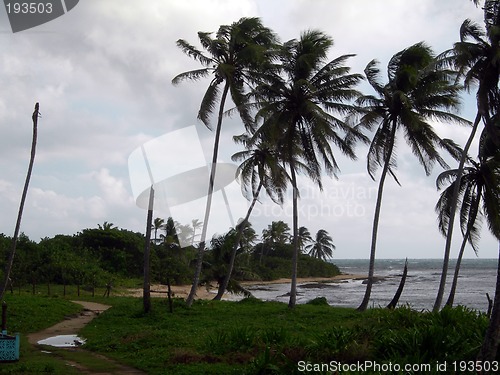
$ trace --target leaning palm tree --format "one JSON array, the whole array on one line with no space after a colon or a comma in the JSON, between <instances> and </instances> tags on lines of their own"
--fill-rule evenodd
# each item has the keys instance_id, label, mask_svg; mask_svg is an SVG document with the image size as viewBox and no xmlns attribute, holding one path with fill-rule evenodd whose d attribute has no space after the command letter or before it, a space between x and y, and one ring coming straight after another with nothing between
<instances>
[{"instance_id":1,"label":"leaning palm tree","mask_svg":"<svg viewBox=\"0 0 500 375\"><path fill-rule=\"evenodd\" d=\"M333 257L333 250L336 248L331 237L326 230L320 229L316 234L315 238L312 244L308 245L306 248L308 251L310 256L315 258L320 259L326 260Z\"/></svg>"},{"instance_id":2,"label":"leaning palm tree","mask_svg":"<svg viewBox=\"0 0 500 375\"><path fill-rule=\"evenodd\" d=\"M264 188L268 196L276 203L281 205L283 202L283 194L286 189L288 181L288 176L279 158L279 155L273 147L273 141L263 141L254 148L250 147L249 137L235 137L235 140L246 145L247 150L239 152L233 155L232 161L242 161L236 172L240 177L243 194L249 199L251 195L251 203L248 209L245 217L237 226L236 238L234 242L226 275L223 282L219 287L217 295L214 299L219 300L221 299L229 284L231 277L237 252L244 230L247 226L250 215L259 197L262 188Z\"/></svg>"},{"instance_id":3,"label":"leaning palm tree","mask_svg":"<svg viewBox=\"0 0 500 375\"><path fill-rule=\"evenodd\" d=\"M333 44L332 38L319 31L309 30L301 34L300 39L288 41L280 49L279 74L268 74L266 82L258 86L255 92L259 108L256 119L263 122L258 131L271 136L275 140L291 176L293 221L293 248L290 301L288 307L294 307L296 303L297 265L299 246L298 203L299 191L297 183L297 173L304 172L322 189L321 177L324 170L329 176L336 175L339 169L333 150L334 146L338 147L342 153L352 159L356 157L352 146L354 135L361 136L341 118L353 109L349 102L359 96L355 88L362 78L360 74L350 74L350 68L344 64L353 55L344 55L330 61L326 60L328 53ZM299 159L307 168L306 172L296 163Z\"/></svg>"},{"instance_id":4,"label":"leaning palm tree","mask_svg":"<svg viewBox=\"0 0 500 375\"><path fill-rule=\"evenodd\" d=\"M365 112L359 122L368 127L376 125L377 127L368 151L367 168L371 178L375 179L374 174L378 167L382 167L382 172L380 177L373 223L368 277L365 295L357 310L363 311L367 308L372 290L377 239L383 192L386 177L389 173L399 184L395 174L396 164L395 146L397 142L398 129L402 134L428 176L435 162L446 168L448 166L438 152L439 148L449 151L455 158L459 157L459 151L452 141L441 139L434 131L428 120L432 119L463 122L459 117L449 111L456 111L459 104L459 87L452 82L453 73L436 65L431 49L423 43L418 43L392 56L388 64L388 81L385 85L380 82L380 72L374 59L365 67L365 75L376 94L359 97L358 102Z\"/></svg>"},{"instance_id":5,"label":"leaning palm tree","mask_svg":"<svg viewBox=\"0 0 500 375\"><path fill-rule=\"evenodd\" d=\"M224 25L219 28L214 39L211 33L199 32L198 36L201 44L208 54L208 56L184 40L178 40L177 45L189 56L201 63L203 68L178 74L173 80L173 84L177 84L184 80L197 80L201 78L212 76L209 86L202 100L198 114L198 118L210 129L210 116L217 111L217 121L206 205L195 270L192 286L186 302L189 307L194 299L199 281L208 226L217 163L219 142L225 104L229 94L236 107L246 127L251 127L252 121L246 106L242 105L245 99L245 86L252 83L259 76L259 72L266 67L270 52L274 49L276 38L273 31L263 26L259 18L243 18L228 26ZM219 87L223 84L222 93Z\"/></svg>"},{"instance_id":6,"label":"leaning palm tree","mask_svg":"<svg viewBox=\"0 0 500 375\"><path fill-rule=\"evenodd\" d=\"M497 111L500 96L498 87L500 74L500 61L497 57L500 53L500 34L497 30L500 26L500 9L498 0L494 1L486 0L484 7L486 33L480 26L468 19L463 22L460 29L460 41L454 44L452 49L442 54L441 62L449 64L455 68L464 80L464 86L469 92L473 87L477 87L476 97L477 101L477 113L468 139L459 162L456 187L459 187L468 152L476 133L479 124L482 120L496 145L500 147L500 133L493 124L492 117ZM455 189L450 206L451 212L447 229L443 266L439 288L433 310L439 310L443 298L446 281L454 224L455 214L457 208L459 191ZM474 1L477 5L480 1Z\"/></svg>"},{"instance_id":7,"label":"leaning palm tree","mask_svg":"<svg viewBox=\"0 0 500 375\"><path fill-rule=\"evenodd\" d=\"M217 295L223 295L224 291L222 289L228 273L228 266L234 244L236 240L236 234L234 229L223 235L213 237L211 241L210 256L205 263L205 269L204 274L206 278L202 281L208 286L213 279L218 283L218 291ZM231 278L225 288L231 293L242 294L246 297L252 297L251 293L242 286L235 278ZM237 263L233 265L233 271L234 275L241 279L253 279L257 277L251 270Z\"/></svg>"},{"instance_id":8,"label":"leaning palm tree","mask_svg":"<svg viewBox=\"0 0 500 375\"><path fill-rule=\"evenodd\" d=\"M446 305L452 307L455 293L457 287L459 272L463 255L467 242L469 242L477 254L478 250L477 243L479 239L482 219L485 212L491 212L493 206L500 203L494 200L500 191L500 187L494 185L498 180L498 160L480 151L479 163L472 160L468 161L471 165L464 168L462 177L458 179L458 169L448 170L439 175L436 182L438 189L449 183L448 187L443 191L436 205L439 221L439 228L442 234L446 235L451 213L451 204L457 183L459 192L458 201L460 208L460 223L463 239L456 262L455 271L449 295ZM486 136L486 132L483 132L483 140Z\"/></svg>"}]
</instances>

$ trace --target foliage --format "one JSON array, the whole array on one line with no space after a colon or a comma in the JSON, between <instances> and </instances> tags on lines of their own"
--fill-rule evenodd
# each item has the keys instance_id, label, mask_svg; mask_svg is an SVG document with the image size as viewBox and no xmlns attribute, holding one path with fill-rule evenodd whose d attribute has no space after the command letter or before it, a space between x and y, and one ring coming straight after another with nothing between
<instances>
[{"instance_id":1,"label":"foliage","mask_svg":"<svg viewBox=\"0 0 500 375\"><path fill-rule=\"evenodd\" d=\"M434 363L439 360L472 360L479 347L487 325L487 317L465 308L446 309L438 313L418 312L406 307L392 310L382 309L372 309L361 315L354 310L320 305L301 305L290 311L285 304L247 299L238 302L214 301L196 301L190 309L179 303L175 314L165 314L166 306L161 301L153 299L155 306L152 316L141 314L139 300L121 298L113 300L113 308L95 320L83 332L89 340L86 347L138 367L151 374L170 372L185 374L211 373L232 374L237 368L240 373L255 374L259 373L290 374L297 373L297 362L303 360L312 362L337 360L346 363L369 360L398 363Z\"/></svg>"}]
</instances>

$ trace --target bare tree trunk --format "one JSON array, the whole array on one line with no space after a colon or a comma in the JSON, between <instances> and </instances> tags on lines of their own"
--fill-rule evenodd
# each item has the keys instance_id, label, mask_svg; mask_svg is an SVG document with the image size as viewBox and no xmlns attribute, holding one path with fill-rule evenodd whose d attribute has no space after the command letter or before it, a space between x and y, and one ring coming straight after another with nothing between
<instances>
[{"instance_id":1,"label":"bare tree trunk","mask_svg":"<svg viewBox=\"0 0 500 375\"><path fill-rule=\"evenodd\" d=\"M387 308L390 309L394 309L397 305L404 288L407 276L408 269L408 265L407 258L406 258L403 272L401 280L397 290L392 300L388 305Z\"/></svg>"},{"instance_id":2,"label":"bare tree trunk","mask_svg":"<svg viewBox=\"0 0 500 375\"><path fill-rule=\"evenodd\" d=\"M463 238L461 246L455 267L455 270L453 279L448 299L445 306L452 307L454 302L454 299L458 282L459 273L464 252L467 242L473 228L474 221L476 220L477 214L479 207L480 199L479 197L475 202L473 207L470 208L473 210L472 215L470 215L466 233Z\"/></svg>"},{"instance_id":3,"label":"bare tree trunk","mask_svg":"<svg viewBox=\"0 0 500 375\"><path fill-rule=\"evenodd\" d=\"M150 190L148 212L147 216L146 233L145 245L144 256L144 269L143 292L143 308L145 313L149 313L151 310L150 280L150 259L151 237L151 232L153 212L154 192L153 186L151 186Z\"/></svg>"},{"instance_id":4,"label":"bare tree trunk","mask_svg":"<svg viewBox=\"0 0 500 375\"><path fill-rule=\"evenodd\" d=\"M499 259L497 269L497 277L494 301L489 325L479 354L477 360L484 362L488 361L490 362L495 361L500 340L500 240L499 242Z\"/></svg>"},{"instance_id":5,"label":"bare tree trunk","mask_svg":"<svg viewBox=\"0 0 500 375\"><path fill-rule=\"evenodd\" d=\"M170 278L167 277L167 281L166 279L167 285L167 294L168 298L169 312L172 313L173 313L173 308L172 293L171 289Z\"/></svg>"},{"instance_id":6,"label":"bare tree trunk","mask_svg":"<svg viewBox=\"0 0 500 375\"><path fill-rule=\"evenodd\" d=\"M16 224L14 234L12 240L9 258L6 265L4 273L4 279L0 291L0 300L2 300L9 280L15 254L24 206L33 167L35 156L37 140L37 129L39 114L39 105L38 101L35 105L34 111L32 115L33 127L33 133L31 151L31 156L22 195Z\"/></svg>"},{"instance_id":7,"label":"bare tree trunk","mask_svg":"<svg viewBox=\"0 0 500 375\"><path fill-rule=\"evenodd\" d=\"M463 174L464 165L468 154L468 151L473 140L481 118L480 112L478 112L472 128L471 133L462 153L458 168L456 183L453 194L451 205L451 211L448 224L442 272L437 295L433 309L434 312L439 311L443 298L446 281L450 255L453 230L456 208L457 208L460 182Z\"/></svg>"},{"instance_id":8,"label":"bare tree trunk","mask_svg":"<svg viewBox=\"0 0 500 375\"><path fill-rule=\"evenodd\" d=\"M289 301L288 308L294 308L296 304L297 290L297 279L298 257L299 250L298 225L298 192L296 176L294 163L291 161L290 165L292 181L293 195L293 244L292 265L291 284L291 288Z\"/></svg>"},{"instance_id":9,"label":"bare tree trunk","mask_svg":"<svg viewBox=\"0 0 500 375\"><path fill-rule=\"evenodd\" d=\"M205 249L206 237L208 228L215 178L219 144L222 122L225 102L229 89L229 83L226 81L223 91L220 104L218 118L214 143L214 147L212 161L205 212L202 231L198 248L197 258L194 276L190 292L186 300L187 306L191 306L194 300L198 286L200 278L203 261L203 257Z\"/></svg>"},{"instance_id":10,"label":"bare tree trunk","mask_svg":"<svg viewBox=\"0 0 500 375\"><path fill-rule=\"evenodd\" d=\"M243 232L247 224L252 211L257 201L260 192L262 187L262 183L261 181L254 196L251 204L244 219L238 226L238 231L236 237L235 242L232 249L231 256L229 264L227 273L223 282L223 283L219 289L217 294L214 298L214 300L220 300L226 290L229 283L234 266L236 254L240 243Z\"/></svg>"},{"instance_id":11,"label":"bare tree trunk","mask_svg":"<svg viewBox=\"0 0 500 375\"><path fill-rule=\"evenodd\" d=\"M370 256L368 276L366 289L364 297L360 305L357 310L360 311L365 311L368 306L371 294L373 283L374 269L375 265L376 249L378 230L384 186L385 180L388 172L394 144L396 131L396 124L394 123L391 132L391 138L389 148L386 155L383 170L380 179L378 188L376 205L372 230L372 236Z\"/></svg>"}]
</instances>

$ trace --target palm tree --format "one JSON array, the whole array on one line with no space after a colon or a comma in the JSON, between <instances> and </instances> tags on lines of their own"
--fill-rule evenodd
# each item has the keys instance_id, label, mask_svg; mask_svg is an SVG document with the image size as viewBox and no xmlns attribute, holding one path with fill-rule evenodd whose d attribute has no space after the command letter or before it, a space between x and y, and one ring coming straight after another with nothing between
<instances>
[{"instance_id":1,"label":"palm tree","mask_svg":"<svg viewBox=\"0 0 500 375\"><path fill-rule=\"evenodd\" d=\"M290 40L281 47L279 61L279 73L270 72L265 83L258 86L255 93L259 109L256 120L263 122L258 131L274 138L291 175L293 219L293 238L292 277L289 307L294 307L296 302L297 266L299 248L298 203L299 190L297 184L297 173L304 172L322 189L321 177L323 169L328 175L335 175L339 168L333 152L332 146L338 146L343 153L354 160L355 156L352 146L352 139L361 136L342 119L338 117L352 111L352 106L347 103L359 94L354 88L362 79L361 75L349 73L351 69L344 64L353 55L345 55L327 62L327 54L333 43L332 39L320 31L310 30L301 34L300 40ZM298 165L297 160L301 160L308 170L305 170Z\"/></svg>"},{"instance_id":2,"label":"palm tree","mask_svg":"<svg viewBox=\"0 0 500 375\"><path fill-rule=\"evenodd\" d=\"M206 268L204 272L205 278L202 282L208 285L213 279L218 282L218 294L222 296L225 290L222 290L226 278L228 273L228 265L230 261L232 250L236 241L236 233L234 229L223 235L214 237L211 241L210 256L205 264ZM243 294L248 297L251 295L240 283L233 278L228 281L226 288L231 293ZM252 279L256 277L252 272L236 263L233 263L233 274L238 277L243 278L250 278Z\"/></svg>"},{"instance_id":3,"label":"palm tree","mask_svg":"<svg viewBox=\"0 0 500 375\"><path fill-rule=\"evenodd\" d=\"M233 155L232 161L242 161L237 171L241 181L242 193L248 197L251 189L252 200L245 217L237 226L237 231L236 236L231 253L227 274L214 299L220 300L230 281L236 255L244 230L248 225L250 215L259 197L262 188L264 188L269 197L277 204L283 204L283 193L288 182L288 176L279 159L279 154L274 150L272 141L263 141L254 148L250 147L249 137L235 137L235 140L246 145L247 150L239 152Z\"/></svg>"},{"instance_id":4,"label":"palm tree","mask_svg":"<svg viewBox=\"0 0 500 375\"><path fill-rule=\"evenodd\" d=\"M102 225L98 224L98 229L102 230L107 231L115 229L117 229L117 227L112 223L105 221Z\"/></svg>"},{"instance_id":5,"label":"palm tree","mask_svg":"<svg viewBox=\"0 0 500 375\"><path fill-rule=\"evenodd\" d=\"M195 81L201 78L213 76L208 88L202 100L198 114L198 118L210 129L210 116L216 111L218 102L217 122L205 213L199 246L196 267L192 287L186 302L188 306L192 304L199 281L209 219L217 163L219 142L225 105L228 94L236 105L245 126L250 127L252 122L246 107L241 105L244 101L245 85L252 83L259 76L258 72L265 68L269 54L276 42L276 38L273 31L263 26L259 18L243 18L229 26L220 26L214 39L210 33L199 32L198 37L203 48L207 51L209 56L187 42L181 39L177 41L177 45L188 55L202 64L203 68L178 74L173 80L173 84L177 84L186 79ZM220 93L220 84L224 85Z\"/></svg>"},{"instance_id":6,"label":"palm tree","mask_svg":"<svg viewBox=\"0 0 500 375\"><path fill-rule=\"evenodd\" d=\"M303 253L305 248L306 244L312 242L313 240L309 231L305 226L301 226L299 229L298 233L299 239L299 249L300 253Z\"/></svg>"},{"instance_id":7,"label":"palm tree","mask_svg":"<svg viewBox=\"0 0 500 375\"><path fill-rule=\"evenodd\" d=\"M309 255L315 258L320 259L326 260L333 257L333 251L335 248L332 238L325 229L320 229L316 234L314 242L306 247L309 253Z\"/></svg>"},{"instance_id":8,"label":"palm tree","mask_svg":"<svg viewBox=\"0 0 500 375\"><path fill-rule=\"evenodd\" d=\"M31 150L29 165L22 194L16 224L14 233L12 240L9 258L6 264L3 282L0 291L0 300L2 300L6 289L8 285L15 255L16 249L24 207L34 162L36 151L38 127L38 119L40 115L39 110L39 103L36 103L33 114L32 113L33 130Z\"/></svg>"},{"instance_id":9,"label":"palm tree","mask_svg":"<svg viewBox=\"0 0 500 375\"><path fill-rule=\"evenodd\" d=\"M462 176L458 181L458 169L449 170L444 172L439 175L436 182L438 189L442 188L446 183L450 183L447 188L443 191L436 205L439 221L439 228L442 234L446 235L451 213L451 204L457 183L459 193L458 202L461 206L460 211L460 223L463 235L463 239L457 259L454 276L446 305L451 307L453 304L462 259L466 244L469 242L477 255L478 249L477 244L480 234L480 226L484 212L494 212L494 205L498 206L499 202L495 200L500 191L500 187L495 185L498 180L498 161L481 152L479 163L470 160L471 166L465 167ZM487 133L483 132L483 140Z\"/></svg>"},{"instance_id":10,"label":"palm tree","mask_svg":"<svg viewBox=\"0 0 500 375\"><path fill-rule=\"evenodd\" d=\"M395 174L396 164L395 145L397 141L398 129L402 131L405 139L412 151L424 168L426 174L429 175L432 167L436 162L447 168L446 164L436 149L442 148L450 152L454 157L458 157L458 148L449 140L443 140L436 134L428 121L434 119L445 121L464 121L448 111L457 109L459 102L458 95L459 87L451 82L452 72L435 65L432 50L423 43L418 43L392 56L388 64L388 83L384 84L380 83L380 72L374 59L365 67L365 76L377 95L369 95L358 98L358 102L365 112L361 118L360 123L368 127L378 125L369 148L367 167L370 177L375 180L374 172L382 165L382 171L379 183L373 223L368 280L365 295L358 310L363 311L367 308L372 290L377 238L384 184L388 173L399 183Z\"/></svg>"},{"instance_id":11,"label":"palm tree","mask_svg":"<svg viewBox=\"0 0 500 375\"><path fill-rule=\"evenodd\" d=\"M287 223L281 221L273 221L267 228L262 230L262 239L267 249L275 249L276 245L282 245L286 243L290 238L290 232L289 234L290 229Z\"/></svg>"},{"instance_id":12,"label":"palm tree","mask_svg":"<svg viewBox=\"0 0 500 375\"><path fill-rule=\"evenodd\" d=\"M497 57L500 53L500 36L498 32L500 21L499 5L498 1L485 0L484 10L486 33L475 23L468 19L463 22L460 29L460 41L454 44L454 48L443 53L441 60L457 69L460 76L464 78L464 86L469 92L472 87L478 87L476 96L477 100L477 112L469 138L465 146L459 163L456 188L459 187L467 155L477 130L479 124L482 120L496 145L500 145L500 133L493 124L492 117L497 111L499 100L499 92L498 87L500 72L500 62ZM449 260L455 216L458 200L459 191L455 189L451 203L451 212L446 239L442 273L439 288L433 310L439 310L443 298ZM475 0L476 5L480 2Z\"/></svg>"},{"instance_id":13,"label":"palm tree","mask_svg":"<svg viewBox=\"0 0 500 375\"><path fill-rule=\"evenodd\" d=\"M172 217L168 217L166 222L161 229L165 230L165 234L160 234L160 237L163 241L165 243L169 246L175 246L175 247L179 246L179 240L177 236L176 227L175 221L174 221Z\"/></svg>"},{"instance_id":14,"label":"palm tree","mask_svg":"<svg viewBox=\"0 0 500 375\"><path fill-rule=\"evenodd\" d=\"M152 229L154 230L154 243L156 244L158 243L157 234L158 230L159 230L163 229L165 224L165 220L161 218L155 218L152 225Z\"/></svg>"},{"instance_id":15,"label":"palm tree","mask_svg":"<svg viewBox=\"0 0 500 375\"><path fill-rule=\"evenodd\" d=\"M203 224L199 219L193 219L192 221L193 233L192 238L191 245L193 245L195 240L196 234L197 229L201 228Z\"/></svg>"}]
</instances>

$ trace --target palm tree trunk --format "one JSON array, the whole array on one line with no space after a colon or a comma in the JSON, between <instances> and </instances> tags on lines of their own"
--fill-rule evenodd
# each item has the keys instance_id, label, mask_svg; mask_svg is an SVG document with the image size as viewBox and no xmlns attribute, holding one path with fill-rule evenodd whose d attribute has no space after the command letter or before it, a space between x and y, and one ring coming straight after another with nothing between
<instances>
[{"instance_id":1,"label":"palm tree trunk","mask_svg":"<svg viewBox=\"0 0 500 375\"><path fill-rule=\"evenodd\" d=\"M456 208L457 208L460 182L463 174L464 165L468 154L468 151L474 138L479 123L481 119L480 113L478 112L475 119L471 133L463 151L460 160L457 173L456 184L454 188L451 206L451 210L448 224L442 272L437 295L433 309L434 312L439 311L443 298L446 281L450 255L453 230Z\"/></svg>"},{"instance_id":2,"label":"palm tree trunk","mask_svg":"<svg viewBox=\"0 0 500 375\"><path fill-rule=\"evenodd\" d=\"M200 241L198 248L196 267L190 292L186 301L187 306L191 306L194 300L199 282L203 261L207 231L214 187L219 144L222 122L225 103L229 89L229 83L226 81L221 98L215 137L212 161L208 190L205 213Z\"/></svg>"},{"instance_id":3,"label":"palm tree trunk","mask_svg":"<svg viewBox=\"0 0 500 375\"><path fill-rule=\"evenodd\" d=\"M466 232L464 235L459 253L455 267L455 270L453 279L448 299L445 306L452 307L454 302L454 298L456 291L461 263L466 245L469 237L473 228L474 221L476 220L477 214L479 207L480 199L478 198L475 202L473 207L470 208L473 210L471 217L470 215L469 221ZM478 195L480 195L480 190Z\"/></svg>"},{"instance_id":4,"label":"palm tree trunk","mask_svg":"<svg viewBox=\"0 0 500 375\"><path fill-rule=\"evenodd\" d=\"M214 298L214 300L220 300L226 290L229 283L234 266L236 256L238 247L244 230L247 224L252 211L256 203L263 184L260 182L256 192L255 193L251 204L244 219L238 226L238 231L236 237L235 242L232 249L230 260L227 273L223 282L217 294Z\"/></svg>"},{"instance_id":5,"label":"palm tree trunk","mask_svg":"<svg viewBox=\"0 0 500 375\"><path fill-rule=\"evenodd\" d=\"M4 279L1 286L0 293L0 300L2 300L9 281L15 255L17 243L21 222L23 211L28 189L34 163L37 140L37 129L39 113L39 103L36 103L32 117L33 125L33 133L31 151L31 156L23 190L19 209L14 234L12 240L9 258L6 265L4 273Z\"/></svg>"},{"instance_id":6,"label":"palm tree trunk","mask_svg":"<svg viewBox=\"0 0 500 375\"><path fill-rule=\"evenodd\" d=\"M151 186L150 191L149 200L149 204L147 217L145 246L144 255L144 269L143 292L143 308L145 313L149 313L151 310L150 283L150 259L151 237L152 221L153 213L154 191L153 186Z\"/></svg>"},{"instance_id":7,"label":"palm tree trunk","mask_svg":"<svg viewBox=\"0 0 500 375\"><path fill-rule=\"evenodd\" d=\"M367 285L364 297L360 305L357 310L360 311L365 311L368 306L371 294L373 283L374 269L375 265L376 249L379 222L380 216L384 185L387 174L389 170L389 167L394 145L396 129L397 129L395 122L391 130L390 143L385 159L383 170L380 179L378 189L377 198L372 231L372 238Z\"/></svg>"},{"instance_id":8,"label":"palm tree trunk","mask_svg":"<svg viewBox=\"0 0 500 375\"><path fill-rule=\"evenodd\" d=\"M499 260L497 268L497 277L494 301L493 306L492 312L488 328L477 360L483 362L488 361L493 362L496 358L497 352L500 340L500 240L499 242Z\"/></svg>"},{"instance_id":9,"label":"palm tree trunk","mask_svg":"<svg viewBox=\"0 0 500 375\"><path fill-rule=\"evenodd\" d=\"M294 308L296 304L297 288L297 277L298 255L299 250L298 225L298 192L296 176L294 163L292 158L290 165L292 181L293 197L293 246L292 265L291 286L290 297L288 307L290 308Z\"/></svg>"}]
</instances>

